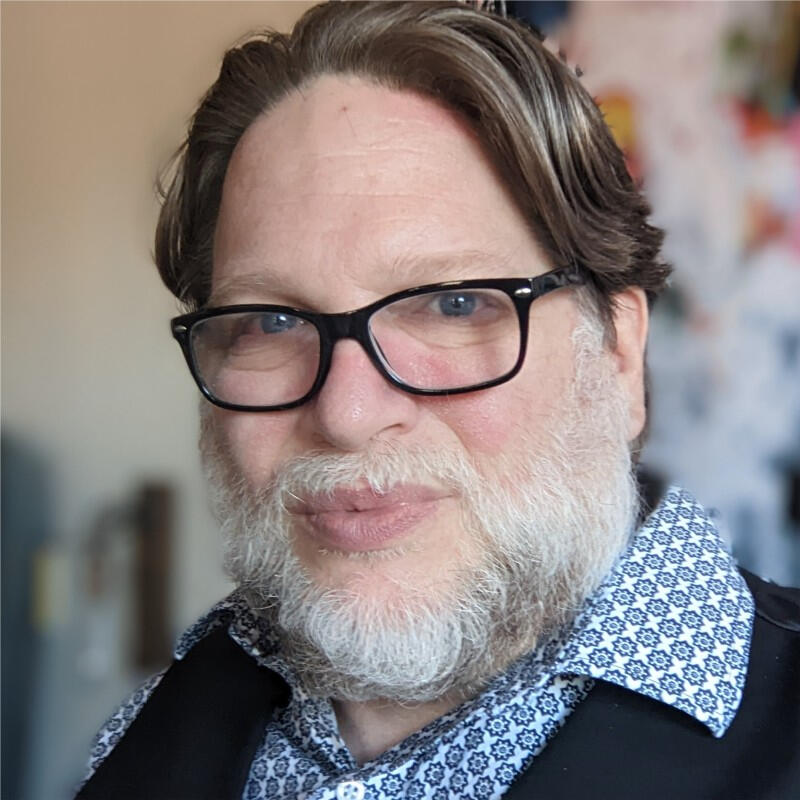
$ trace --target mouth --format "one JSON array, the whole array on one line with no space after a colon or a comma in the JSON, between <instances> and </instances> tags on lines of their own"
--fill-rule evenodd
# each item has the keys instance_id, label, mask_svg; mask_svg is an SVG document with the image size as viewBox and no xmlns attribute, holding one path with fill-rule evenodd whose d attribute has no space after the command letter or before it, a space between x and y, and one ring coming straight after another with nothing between
<instances>
[{"instance_id":1,"label":"mouth","mask_svg":"<svg viewBox=\"0 0 800 800\"><path fill-rule=\"evenodd\" d=\"M289 510L300 522L303 529L324 549L352 553L383 549L395 545L399 539L409 534L425 519L436 513L440 502L449 496L441 490L423 486L404 485L396 487L385 493L380 493L368 488L341 488L329 494L302 497Z\"/></svg>"}]
</instances>

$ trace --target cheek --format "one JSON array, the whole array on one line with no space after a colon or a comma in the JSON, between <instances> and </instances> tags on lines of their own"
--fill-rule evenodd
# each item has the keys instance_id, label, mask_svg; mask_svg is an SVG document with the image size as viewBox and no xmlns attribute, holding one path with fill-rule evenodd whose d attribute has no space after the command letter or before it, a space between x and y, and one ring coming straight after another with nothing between
<instances>
[{"instance_id":1,"label":"cheek","mask_svg":"<svg viewBox=\"0 0 800 800\"><path fill-rule=\"evenodd\" d=\"M289 444L296 426L296 413L291 411L271 414L251 414L239 412L229 412L214 408L214 422L221 437L234 459L240 473L252 487L262 487L271 479L276 466L291 455Z\"/></svg>"},{"instance_id":2,"label":"cheek","mask_svg":"<svg viewBox=\"0 0 800 800\"><path fill-rule=\"evenodd\" d=\"M550 354L539 357L533 352L518 376L507 383L484 391L438 399L430 407L439 419L453 431L467 450L492 456L513 455L515 449L523 438L528 443L547 440L548 434L560 420L573 374L572 361L559 354Z\"/></svg>"},{"instance_id":3,"label":"cheek","mask_svg":"<svg viewBox=\"0 0 800 800\"><path fill-rule=\"evenodd\" d=\"M524 429L529 411L526 412L525 405L529 405L521 393L502 386L480 392L438 399L433 404L433 410L437 417L455 433L464 448L471 453L480 453L493 456L506 452L510 444L516 440Z\"/></svg>"}]
</instances>

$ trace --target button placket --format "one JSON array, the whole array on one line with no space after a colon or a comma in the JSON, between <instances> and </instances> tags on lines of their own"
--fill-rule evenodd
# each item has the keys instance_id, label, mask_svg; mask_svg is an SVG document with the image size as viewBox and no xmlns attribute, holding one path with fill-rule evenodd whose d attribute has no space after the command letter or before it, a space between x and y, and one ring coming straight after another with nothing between
<instances>
[{"instance_id":1,"label":"button placket","mask_svg":"<svg viewBox=\"0 0 800 800\"><path fill-rule=\"evenodd\" d=\"M359 781L342 781L337 787L336 794L337 800L363 800L365 793L365 787L363 783Z\"/></svg>"}]
</instances>

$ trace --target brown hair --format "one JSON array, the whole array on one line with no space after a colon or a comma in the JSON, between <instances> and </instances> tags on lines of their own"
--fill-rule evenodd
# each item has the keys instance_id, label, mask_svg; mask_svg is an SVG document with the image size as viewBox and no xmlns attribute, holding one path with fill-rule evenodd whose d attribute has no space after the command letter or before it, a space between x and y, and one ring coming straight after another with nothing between
<instances>
[{"instance_id":1,"label":"brown hair","mask_svg":"<svg viewBox=\"0 0 800 800\"><path fill-rule=\"evenodd\" d=\"M357 75L384 87L416 91L434 99L467 119L552 264L578 262L591 274L600 315L609 323L614 294L630 286L642 286L651 301L663 287L671 269L658 258L663 232L646 221L651 209L636 189L596 104L569 69L543 46L540 36L525 25L457 3L332 3L314 7L301 18L290 35L268 32L253 36L226 53L218 78L201 102L177 157L175 173L166 192L155 238L155 260L166 286L189 308L203 307L209 297L213 239L226 169L239 139L252 122L289 94L323 74Z\"/></svg>"}]
</instances>

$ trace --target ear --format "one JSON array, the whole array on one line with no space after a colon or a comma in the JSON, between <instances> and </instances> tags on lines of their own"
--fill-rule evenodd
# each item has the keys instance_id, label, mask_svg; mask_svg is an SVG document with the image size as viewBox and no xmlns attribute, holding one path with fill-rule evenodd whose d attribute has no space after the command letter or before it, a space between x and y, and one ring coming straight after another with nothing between
<instances>
[{"instance_id":1,"label":"ear","mask_svg":"<svg viewBox=\"0 0 800 800\"><path fill-rule=\"evenodd\" d=\"M628 400L629 406L629 418L628 441L633 441L643 430L646 417L644 381L644 361L649 319L648 307L645 292L639 288L631 288L614 295L613 319L616 335L616 340L613 350L619 384Z\"/></svg>"}]
</instances>

